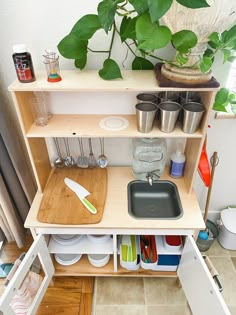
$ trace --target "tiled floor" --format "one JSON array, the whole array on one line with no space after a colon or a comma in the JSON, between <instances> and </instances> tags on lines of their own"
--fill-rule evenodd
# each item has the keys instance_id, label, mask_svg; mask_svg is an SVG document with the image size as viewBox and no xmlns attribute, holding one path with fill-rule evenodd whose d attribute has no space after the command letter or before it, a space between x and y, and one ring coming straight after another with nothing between
<instances>
[{"instance_id":1,"label":"tiled floor","mask_svg":"<svg viewBox=\"0 0 236 315\"><path fill-rule=\"evenodd\" d=\"M190 315L191 313L188 307L186 299L182 289L179 288L175 278L119 278L102 277L96 278L93 302L93 315L117 315ZM232 315L236 315L236 251L229 251L222 248L216 240L211 248L205 254L209 256L220 276L224 289L222 293L224 299L230 310ZM217 315L215 314L206 314L209 315Z\"/></svg>"}]
</instances>

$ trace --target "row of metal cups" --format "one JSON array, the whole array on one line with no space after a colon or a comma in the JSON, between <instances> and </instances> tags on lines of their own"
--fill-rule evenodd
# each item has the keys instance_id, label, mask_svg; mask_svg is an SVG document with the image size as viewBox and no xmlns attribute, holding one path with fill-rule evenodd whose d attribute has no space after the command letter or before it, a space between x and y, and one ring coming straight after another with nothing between
<instances>
[{"instance_id":1,"label":"row of metal cups","mask_svg":"<svg viewBox=\"0 0 236 315\"><path fill-rule=\"evenodd\" d=\"M137 121L137 128L139 132L146 133L152 131L156 115L158 116L160 121L159 126L161 131L167 133L173 132L175 128L178 117L182 123L182 132L190 134L195 133L198 128L206 108L201 104L201 100L199 95L195 93L189 92L179 94L171 92L161 92L157 95L149 93L142 93L137 95L136 113Z\"/></svg>"}]
</instances>

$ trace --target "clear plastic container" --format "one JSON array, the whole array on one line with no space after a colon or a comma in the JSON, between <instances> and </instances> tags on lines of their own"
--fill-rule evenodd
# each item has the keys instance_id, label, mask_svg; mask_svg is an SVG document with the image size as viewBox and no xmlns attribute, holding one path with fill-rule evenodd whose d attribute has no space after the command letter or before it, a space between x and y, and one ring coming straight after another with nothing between
<instances>
[{"instance_id":1,"label":"clear plastic container","mask_svg":"<svg viewBox=\"0 0 236 315\"><path fill-rule=\"evenodd\" d=\"M167 147L165 139L157 138L137 138L139 139L134 139L133 144L133 160L132 167L133 173L136 178L140 180L146 180L147 174L151 172L155 175L161 176L163 174L165 166L167 153ZM154 176L154 180L159 178Z\"/></svg>"}]
</instances>

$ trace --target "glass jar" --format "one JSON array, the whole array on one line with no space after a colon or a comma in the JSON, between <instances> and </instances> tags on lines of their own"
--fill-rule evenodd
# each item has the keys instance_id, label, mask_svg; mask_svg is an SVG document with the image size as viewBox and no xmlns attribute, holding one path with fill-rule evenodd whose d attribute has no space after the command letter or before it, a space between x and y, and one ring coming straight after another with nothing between
<instances>
[{"instance_id":1,"label":"glass jar","mask_svg":"<svg viewBox=\"0 0 236 315\"><path fill-rule=\"evenodd\" d=\"M132 167L133 173L136 178L140 180L146 180L147 173L153 172L159 176L163 174L165 166L167 153L167 147L165 139L159 138L138 138L133 140L133 160Z\"/></svg>"}]
</instances>

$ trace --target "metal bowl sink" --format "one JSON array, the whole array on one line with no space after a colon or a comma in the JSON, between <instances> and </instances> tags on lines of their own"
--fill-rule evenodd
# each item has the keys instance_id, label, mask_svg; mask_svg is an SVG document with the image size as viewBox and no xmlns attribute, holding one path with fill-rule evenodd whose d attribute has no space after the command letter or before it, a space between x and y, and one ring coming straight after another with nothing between
<instances>
[{"instance_id":1,"label":"metal bowl sink","mask_svg":"<svg viewBox=\"0 0 236 315\"><path fill-rule=\"evenodd\" d=\"M183 214L183 210L177 187L173 182L161 180L153 182L152 186L147 182L135 180L128 184L128 211L130 215L138 219L179 219Z\"/></svg>"}]
</instances>

